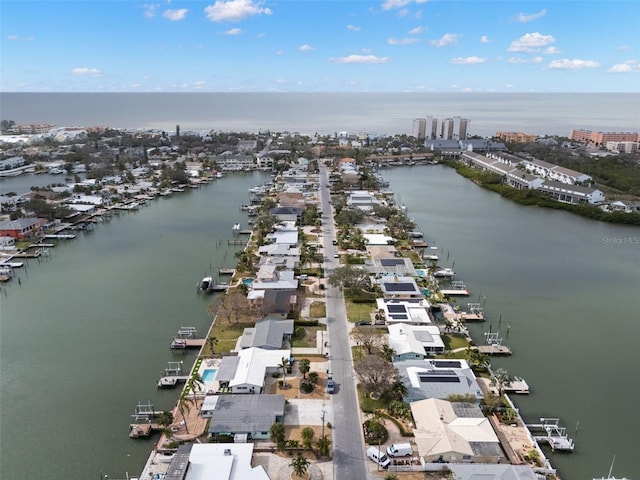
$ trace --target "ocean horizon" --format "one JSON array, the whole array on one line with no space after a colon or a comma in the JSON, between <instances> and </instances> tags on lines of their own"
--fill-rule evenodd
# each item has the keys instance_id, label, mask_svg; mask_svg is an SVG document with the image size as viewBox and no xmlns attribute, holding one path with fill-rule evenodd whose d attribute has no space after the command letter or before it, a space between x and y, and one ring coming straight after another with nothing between
<instances>
[{"instance_id":1,"label":"ocean horizon","mask_svg":"<svg viewBox=\"0 0 640 480\"><path fill-rule=\"evenodd\" d=\"M239 131L256 132L262 130L299 132L303 134L366 133L377 135L411 134L413 119L429 116L444 118L459 116L470 120L468 136L490 137L498 131L518 131L530 134L568 136L573 129L615 132L634 132L640 130L640 94L630 93L326 93L42 93L0 92L0 108L2 120L12 120L19 124L49 123L59 127L78 127L101 126L125 129L158 129L173 132L179 124L181 131Z\"/></svg>"}]
</instances>

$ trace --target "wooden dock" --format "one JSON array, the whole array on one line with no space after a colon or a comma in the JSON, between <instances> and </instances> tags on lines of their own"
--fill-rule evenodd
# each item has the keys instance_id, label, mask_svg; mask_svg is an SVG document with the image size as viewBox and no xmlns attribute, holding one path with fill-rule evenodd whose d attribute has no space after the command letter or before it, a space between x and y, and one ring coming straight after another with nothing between
<instances>
[{"instance_id":1,"label":"wooden dock","mask_svg":"<svg viewBox=\"0 0 640 480\"><path fill-rule=\"evenodd\" d=\"M130 424L130 429L129 438L142 438L149 437L153 431L161 431L165 428L159 424L146 423L144 424Z\"/></svg>"},{"instance_id":2,"label":"wooden dock","mask_svg":"<svg viewBox=\"0 0 640 480\"><path fill-rule=\"evenodd\" d=\"M483 345L477 347L478 351L483 354L492 355L511 355L512 353L509 347L502 345Z\"/></svg>"},{"instance_id":3,"label":"wooden dock","mask_svg":"<svg viewBox=\"0 0 640 480\"><path fill-rule=\"evenodd\" d=\"M235 273L235 269L233 268L220 268L219 270L219 274L222 275L232 275Z\"/></svg>"},{"instance_id":4,"label":"wooden dock","mask_svg":"<svg viewBox=\"0 0 640 480\"><path fill-rule=\"evenodd\" d=\"M467 289L444 289L439 291L441 294L447 296L469 296L470 294L469 290Z\"/></svg>"}]
</instances>

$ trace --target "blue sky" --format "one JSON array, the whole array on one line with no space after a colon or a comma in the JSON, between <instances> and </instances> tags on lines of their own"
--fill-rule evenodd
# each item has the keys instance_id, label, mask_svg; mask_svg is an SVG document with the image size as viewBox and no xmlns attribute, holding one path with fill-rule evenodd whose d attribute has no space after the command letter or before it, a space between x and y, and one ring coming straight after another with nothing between
<instances>
[{"instance_id":1,"label":"blue sky","mask_svg":"<svg viewBox=\"0 0 640 480\"><path fill-rule=\"evenodd\" d=\"M640 81L640 1L539 1L529 2L466 0L303 1L212 0L207 2L175 0L156 2L86 0L66 1L0 0L0 91L13 92L341 92L637 92Z\"/></svg>"}]
</instances>

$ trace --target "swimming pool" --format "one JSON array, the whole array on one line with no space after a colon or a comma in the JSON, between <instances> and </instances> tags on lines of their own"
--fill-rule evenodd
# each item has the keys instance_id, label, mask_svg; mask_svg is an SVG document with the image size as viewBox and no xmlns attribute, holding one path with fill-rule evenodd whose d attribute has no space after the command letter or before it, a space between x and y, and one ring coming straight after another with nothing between
<instances>
[{"instance_id":1,"label":"swimming pool","mask_svg":"<svg viewBox=\"0 0 640 480\"><path fill-rule=\"evenodd\" d=\"M205 383L209 383L213 381L215 377L217 370L218 369L205 369L202 374L201 377L203 382Z\"/></svg>"},{"instance_id":2,"label":"swimming pool","mask_svg":"<svg viewBox=\"0 0 640 480\"><path fill-rule=\"evenodd\" d=\"M251 286L254 281L254 279L252 278L244 278L243 280L242 278L242 283L246 285L247 286Z\"/></svg>"}]
</instances>

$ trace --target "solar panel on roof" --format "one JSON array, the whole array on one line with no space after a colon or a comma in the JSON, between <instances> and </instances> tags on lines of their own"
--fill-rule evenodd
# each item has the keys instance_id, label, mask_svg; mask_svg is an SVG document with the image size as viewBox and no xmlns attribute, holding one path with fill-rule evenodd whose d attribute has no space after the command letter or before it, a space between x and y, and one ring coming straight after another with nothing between
<instances>
[{"instance_id":1,"label":"solar panel on roof","mask_svg":"<svg viewBox=\"0 0 640 480\"><path fill-rule=\"evenodd\" d=\"M380 262L381 265L386 267L387 266L393 266L404 265L404 263L405 263L403 259L397 259L393 258L395 259L381 259Z\"/></svg>"},{"instance_id":2,"label":"solar panel on roof","mask_svg":"<svg viewBox=\"0 0 640 480\"><path fill-rule=\"evenodd\" d=\"M418 379L423 383L460 383L460 379L456 376L441 376L432 374L428 375L420 374Z\"/></svg>"},{"instance_id":3,"label":"solar panel on roof","mask_svg":"<svg viewBox=\"0 0 640 480\"><path fill-rule=\"evenodd\" d=\"M389 283L384 283L385 289L390 292L395 291L415 291L414 285L410 283L391 282Z\"/></svg>"},{"instance_id":4,"label":"solar panel on roof","mask_svg":"<svg viewBox=\"0 0 640 480\"><path fill-rule=\"evenodd\" d=\"M400 304L387 304L387 309L389 313L402 313L406 312L406 308L404 305Z\"/></svg>"},{"instance_id":5,"label":"solar panel on roof","mask_svg":"<svg viewBox=\"0 0 640 480\"><path fill-rule=\"evenodd\" d=\"M394 320L403 320L408 319L408 315L404 314L391 314L390 317Z\"/></svg>"},{"instance_id":6,"label":"solar panel on roof","mask_svg":"<svg viewBox=\"0 0 640 480\"><path fill-rule=\"evenodd\" d=\"M461 364L459 361L443 360L435 360L431 363L435 366L439 368L461 368Z\"/></svg>"}]
</instances>

